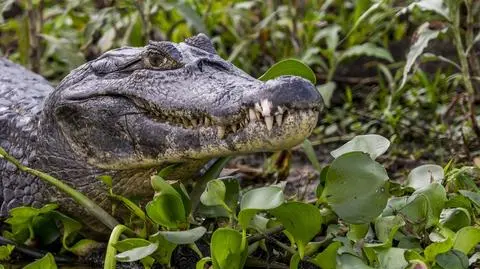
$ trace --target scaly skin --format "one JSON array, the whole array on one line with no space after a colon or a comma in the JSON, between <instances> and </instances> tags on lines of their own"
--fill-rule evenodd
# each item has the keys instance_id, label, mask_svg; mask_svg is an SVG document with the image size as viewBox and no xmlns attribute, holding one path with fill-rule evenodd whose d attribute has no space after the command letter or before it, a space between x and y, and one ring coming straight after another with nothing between
<instances>
[{"instance_id":1,"label":"scaly skin","mask_svg":"<svg viewBox=\"0 0 480 269\"><path fill-rule=\"evenodd\" d=\"M298 77L285 76L264 83L253 78L218 56L208 38L201 34L180 43L152 42L141 48L122 48L110 51L72 71L54 90L44 79L6 60L0 58L0 145L28 166L41 170L63 180L92 199L107 210L112 207L105 184L96 178L101 175L112 175L115 193L129 197L151 198L150 175L160 168L172 163L184 163L185 167L175 178L184 179L192 177L208 159L220 156L265 151L273 151L291 147L303 141L315 127L322 100L312 83ZM0 160L0 185L1 216L7 216L8 210L21 205L39 206L51 202L57 202L63 211L84 221L90 228L100 231L104 228L69 198L29 175L20 172L12 165Z\"/></svg>"}]
</instances>

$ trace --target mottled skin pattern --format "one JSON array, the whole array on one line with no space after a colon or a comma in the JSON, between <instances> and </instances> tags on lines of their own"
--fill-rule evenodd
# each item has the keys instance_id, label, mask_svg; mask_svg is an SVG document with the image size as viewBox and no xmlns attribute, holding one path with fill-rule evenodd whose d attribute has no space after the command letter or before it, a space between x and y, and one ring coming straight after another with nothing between
<instances>
[{"instance_id":1,"label":"mottled skin pattern","mask_svg":"<svg viewBox=\"0 0 480 269\"><path fill-rule=\"evenodd\" d=\"M0 59L0 145L25 164L53 175L85 194L107 210L112 208L106 185L97 178L101 175L112 175L115 194L151 199L150 174L170 163L184 163L184 168L172 177L179 179L191 178L208 159L220 156L263 151L272 151L290 147L302 142L315 126L321 105L321 97L311 83L301 78L286 76L265 83L255 79L219 57L208 38L201 34L180 43L152 42L144 48L123 48L107 52L96 60L87 63L72 71L54 90L44 79L7 60ZM63 211L82 220L93 230L102 231L103 227L71 200L32 176L20 172L4 160L0 160L0 189L1 215L6 216L9 209L21 205L40 206L48 202L57 202Z\"/></svg>"}]
</instances>

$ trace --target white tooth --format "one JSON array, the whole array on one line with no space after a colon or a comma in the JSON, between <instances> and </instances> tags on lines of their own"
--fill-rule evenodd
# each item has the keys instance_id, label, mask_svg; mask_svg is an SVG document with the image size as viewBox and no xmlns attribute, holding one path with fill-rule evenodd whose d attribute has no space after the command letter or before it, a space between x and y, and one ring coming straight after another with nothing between
<instances>
[{"instance_id":1,"label":"white tooth","mask_svg":"<svg viewBox=\"0 0 480 269\"><path fill-rule=\"evenodd\" d=\"M300 113L301 115L301 117L305 118L309 117L308 116L307 112L302 110Z\"/></svg>"},{"instance_id":2,"label":"white tooth","mask_svg":"<svg viewBox=\"0 0 480 269\"><path fill-rule=\"evenodd\" d=\"M277 111L279 114L283 114L285 112L283 108L280 106L277 107Z\"/></svg>"},{"instance_id":3,"label":"white tooth","mask_svg":"<svg viewBox=\"0 0 480 269\"><path fill-rule=\"evenodd\" d=\"M271 114L272 103L267 99L263 99L262 101L261 99L262 114L264 117L272 115Z\"/></svg>"},{"instance_id":4,"label":"white tooth","mask_svg":"<svg viewBox=\"0 0 480 269\"><path fill-rule=\"evenodd\" d=\"M205 126L209 126L210 125L210 121L209 118L205 117Z\"/></svg>"},{"instance_id":5,"label":"white tooth","mask_svg":"<svg viewBox=\"0 0 480 269\"><path fill-rule=\"evenodd\" d=\"M259 112L262 112L262 108L260 104L261 103L255 103L255 110Z\"/></svg>"},{"instance_id":6,"label":"white tooth","mask_svg":"<svg viewBox=\"0 0 480 269\"><path fill-rule=\"evenodd\" d=\"M223 126L217 126L217 135L219 139L222 139L224 137L225 133L225 127Z\"/></svg>"},{"instance_id":7,"label":"white tooth","mask_svg":"<svg viewBox=\"0 0 480 269\"><path fill-rule=\"evenodd\" d=\"M281 114L277 115L276 114L275 118L277 125L280 126L282 125L283 115Z\"/></svg>"},{"instance_id":8,"label":"white tooth","mask_svg":"<svg viewBox=\"0 0 480 269\"><path fill-rule=\"evenodd\" d=\"M237 131L237 125L235 124L231 126L231 127L234 133L235 132Z\"/></svg>"},{"instance_id":9,"label":"white tooth","mask_svg":"<svg viewBox=\"0 0 480 269\"><path fill-rule=\"evenodd\" d=\"M255 110L255 115L257 120L260 120L261 119L261 115L260 112L256 111Z\"/></svg>"},{"instance_id":10,"label":"white tooth","mask_svg":"<svg viewBox=\"0 0 480 269\"><path fill-rule=\"evenodd\" d=\"M249 122L248 118L245 118L244 122L244 126L247 126ZM254 115L254 117L255 117L255 116Z\"/></svg>"},{"instance_id":11,"label":"white tooth","mask_svg":"<svg viewBox=\"0 0 480 269\"><path fill-rule=\"evenodd\" d=\"M193 126L193 127L197 127L198 123L196 119L192 119L190 120Z\"/></svg>"},{"instance_id":12,"label":"white tooth","mask_svg":"<svg viewBox=\"0 0 480 269\"><path fill-rule=\"evenodd\" d=\"M273 117L271 116L265 116L265 121L267 128L269 131L272 130L273 126Z\"/></svg>"},{"instance_id":13,"label":"white tooth","mask_svg":"<svg viewBox=\"0 0 480 269\"><path fill-rule=\"evenodd\" d=\"M250 121L255 122L257 118L256 119L256 114L254 109L253 108L249 108L249 117Z\"/></svg>"}]
</instances>

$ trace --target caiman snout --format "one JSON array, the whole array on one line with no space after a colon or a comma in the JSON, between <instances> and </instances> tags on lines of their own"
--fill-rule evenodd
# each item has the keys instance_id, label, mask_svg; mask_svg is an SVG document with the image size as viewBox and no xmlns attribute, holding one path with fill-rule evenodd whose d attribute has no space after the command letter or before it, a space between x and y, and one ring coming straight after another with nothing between
<instances>
[{"instance_id":1,"label":"caiman snout","mask_svg":"<svg viewBox=\"0 0 480 269\"><path fill-rule=\"evenodd\" d=\"M288 108L299 109L321 109L323 102L321 96L313 84L307 80L296 76L282 76L276 79L270 80L265 83L265 89L261 95L261 99L266 99L270 101L273 106L284 106Z\"/></svg>"}]
</instances>

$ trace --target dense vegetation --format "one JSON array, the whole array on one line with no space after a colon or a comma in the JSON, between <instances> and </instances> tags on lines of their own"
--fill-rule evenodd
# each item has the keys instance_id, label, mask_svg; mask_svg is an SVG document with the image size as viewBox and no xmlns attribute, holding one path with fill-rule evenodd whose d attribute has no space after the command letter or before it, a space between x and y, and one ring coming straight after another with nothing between
<instances>
[{"instance_id":1,"label":"dense vegetation","mask_svg":"<svg viewBox=\"0 0 480 269\"><path fill-rule=\"evenodd\" d=\"M259 77L275 64L276 75L296 73L315 82L327 105L314 134L300 146L289 151L271 154L263 162L263 155L255 156L257 167L246 159L236 158L227 165L243 172L250 178L272 181L288 178L289 171L308 166L308 173L299 179L301 187L292 191L275 184L253 189L252 184L240 186L238 180L217 177L229 159L220 159L201 180L208 188L199 196L188 195L182 183L170 184L162 178L176 168L170 166L151 179L156 195L144 210L124 197L115 197L132 210L132 222L113 227L104 268L114 268L116 261L122 262L139 260L148 269L154 262L168 266L176 246L186 245L199 254L206 248L211 250L196 266L200 268L207 264L215 268L240 268L244 265L277 268L394 268L478 268L480 231L478 224L480 197L478 189L480 171L478 111L480 68L478 57L480 2L472 0L441 0L273 1L189 1L93 1L7 0L0 3L0 54L41 74L54 83L60 81L70 70L110 49L122 46L143 46L149 39L180 41L198 32L206 33L211 37L219 54L252 75ZM79 235L79 223L55 210L55 204L40 209L20 208L12 211L7 223L12 225L2 236L28 246L47 246L50 252L83 256L100 243ZM28 268L55 268L52 254L48 254ZM8 262L13 243L0 248L0 258ZM316 76L311 77L309 68L292 61L279 62L288 58L295 58L310 66ZM308 194L307 184L315 186L315 192ZM45 229L51 222L60 229ZM55 185L55 180L31 170L49 180ZM0 156L11 158L6 152L0 152ZM130 238L120 240L122 232Z\"/></svg>"}]
</instances>

